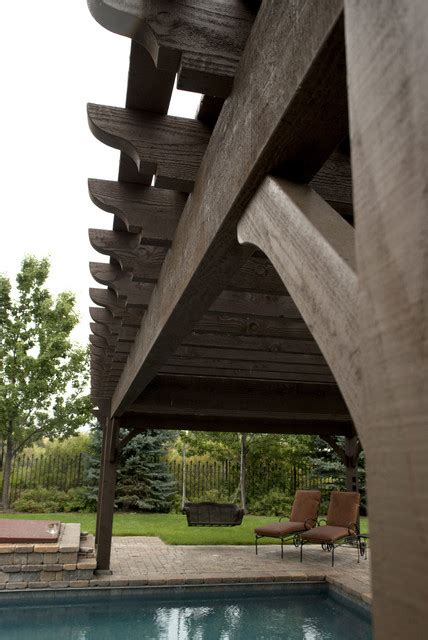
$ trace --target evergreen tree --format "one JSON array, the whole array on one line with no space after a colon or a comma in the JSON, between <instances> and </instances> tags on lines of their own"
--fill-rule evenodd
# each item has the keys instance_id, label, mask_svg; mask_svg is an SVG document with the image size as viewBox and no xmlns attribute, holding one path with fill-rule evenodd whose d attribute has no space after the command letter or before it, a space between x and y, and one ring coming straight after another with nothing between
<instances>
[{"instance_id":1,"label":"evergreen tree","mask_svg":"<svg viewBox=\"0 0 428 640\"><path fill-rule=\"evenodd\" d=\"M172 507L172 500L177 491L176 481L170 473L164 458L165 453L176 435L170 431L149 429L133 438L121 451L118 468L115 501L117 508L166 513ZM92 447L91 445L92 462L87 471L87 483L91 489L91 497L96 498L100 472L100 458L102 435L100 427L95 427L91 433Z\"/></svg>"}]
</instances>

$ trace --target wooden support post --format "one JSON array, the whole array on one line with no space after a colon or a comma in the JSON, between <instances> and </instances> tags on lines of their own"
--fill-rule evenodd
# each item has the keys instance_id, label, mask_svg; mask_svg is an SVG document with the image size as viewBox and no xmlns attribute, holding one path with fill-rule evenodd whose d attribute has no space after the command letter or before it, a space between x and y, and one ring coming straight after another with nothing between
<instances>
[{"instance_id":1,"label":"wooden support post","mask_svg":"<svg viewBox=\"0 0 428 640\"><path fill-rule=\"evenodd\" d=\"M110 559L113 521L117 463L117 443L119 428L118 421L114 419L108 419L105 428L102 464L100 499L97 515L97 568L101 570L108 570L110 566Z\"/></svg>"},{"instance_id":2,"label":"wooden support post","mask_svg":"<svg viewBox=\"0 0 428 640\"><path fill-rule=\"evenodd\" d=\"M107 431L106 424L109 419L107 415L99 418L99 421L102 432L101 458L100 461L100 473L98 489L97 510L96 524L95 543L97 544L99 539L100 517L100 506L103 500L102 496L103 486L103 482L105 462L106 439Z\"/></svg>"},{"instance_id":3,"label":"wooden support post","mask_svg":"<svg viewBox=\"0 0 428 640\"><path fill-rule=\"evenodd\" d=\"M428 625L428 489L427 474L428 446L428 355L428 259L428 3L424 0L403 0L397 1L345 0L345 12L352 165L354 196L357 265L360 293L359 312L363 397L363 418L356 427L363 436L370 507L374 631L376 640L416 640L426 636Z\"/></svg>"}]
</instances>

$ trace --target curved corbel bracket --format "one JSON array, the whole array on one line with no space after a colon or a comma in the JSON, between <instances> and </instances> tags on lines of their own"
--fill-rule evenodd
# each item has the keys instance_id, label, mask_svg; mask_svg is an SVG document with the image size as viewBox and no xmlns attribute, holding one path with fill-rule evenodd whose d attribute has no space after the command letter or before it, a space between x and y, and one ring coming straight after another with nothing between
<instances>
[{"instance_id":1,"label":"curved corbel bracket","mask_svg":"<svg viewBox=\"0 0 428 640\"><path fill-rule=\"evenodd\" d=\"M102 142L125 153L133 160L139 172L146 174L156 174L156 185L161 188L190 192L193 188L195 178L210 138L210 130L199 121L140 111L94 104L89 103L87 109L89 126L94 136Z\"/></svg>"},{"instance_id":2,"label":"curved corbel bracket","mask_svg":"<svg viewBox=\"0 0 428 640\"><path fill-rule=\"evenodd\" d=\"M145 187L135 184L103 180L89 179L88 183L89 195L93 203L103 210L117 215L123 222L130 233L140 234L140 240L142 244L149 244L165 246L169 246L172 240L178 222L187 200L187 196L183 193L172 190L149 187Z\"/></svg>"},{"instance_id":3,"label":"curved corbel bracket","mask_svg":"<svg viewBox=\"0 0 428 640\"><path fill-rule=\"evenodd\" d=\"M176 72L179 66L181 55L176 43L174 48L168 40L168 34L171 30L171 16L169 9L173 8L173 3L143 1L137 0L88 0L88 7L95 20L105 28L111 32L131 38L146 48L158 69Z\"/></svg>"},{"instance_id":4,"label":"curved corbel bracket","mask_svg":"<svg viewBox=\"0 0 428 640\"><path fill-rule=\"evenodd\" d=\"M89 266L92 277L100 284L106 285L115 292L119 301L123 301L126 307L133 309L144 309L148 306L153 288L153 284L143 283L137 283L132 281L132 275L111 264L91 262Z\"/></svg>"},{"instance_id":5,"label":"curved corbel bracket","mask_svg":"<svg viewBox=\"0 0 428 640\"><path fill-rule=\"evenodd\" d=\"M91 246L99 253L113 257L120 265L123 271L132 271L131 267L136 256L136 251L139 245L139 237L135 234L131 234L127 232L123 232L95 229L89 229L88 233Z\"/></svg>"},{"instance_id":6,"label":"curved corbel bracket","mask_svg":"<svg viewBox=\"0 0 428 640\"><path fill-rule=\"evenodd\" d=\"M93 17L105 28L115 33L131 38L143 46L149 53L157 69L179 74L179 87L204 94L226 97L230 93L236 69L254 20L254 13L245 3L235 0L214 0L196 3L192 0L182 0L178 3L170 0L88 0L88 7Z\"/></svg>"},{"instance_id":7,"label":"curved corbel bracket","mask_svg":"<svg viewBox=\"0 0 428 640\"><path fill-rule=\"evenodd\" d=\"M283 281L320 348L336 379L356 423L358 424L362 413L357 310L357 295L358 285L355 263L354 230L348 223L308 186L268 177L264 181L247 208L237 227L238 242L251 244L261 249L271 261Z\"/></svg>"},{"instance_id":8,"label":"curved corbel bracket","mask_svg":"<svg viewBox=\"0 0 428 640\"><path fill-rule=\"evenodd\" d=\"M94 249L103 254L111 256L120 265L122 270L130 274L133 282L138 282L155 283L159 276L160 270L165 259L167 251L165 247L139 245L137 237L125 232L89 229L89 236L90 242Z\"/></svg>"}]
</instances>

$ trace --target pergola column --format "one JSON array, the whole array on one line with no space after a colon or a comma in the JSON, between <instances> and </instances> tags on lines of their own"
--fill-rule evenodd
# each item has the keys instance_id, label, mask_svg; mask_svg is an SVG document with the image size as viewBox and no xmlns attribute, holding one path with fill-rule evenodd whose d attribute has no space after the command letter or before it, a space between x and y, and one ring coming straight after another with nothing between
<instances>
[{"instance_id":1,"label":"pergola column","mask_svg":"<svg viewBox=\"0 0 428 640\"><path fill-rule=\"evenodd\" d=\"M362 417L357 427L363 438L366 460L372 554L373 609L376 640L419 639L427 634L428 570L428 498L427 487L428 431L427 355L428 319L427 291L428 273L428 172L428 6L425 0L376 1L345 0L345 17L357 265L359 284L359 323L363 393Z\"/></svg>"},{"instance_id":2,"label":"pergola column","mask_svg":"<svg viewBox=\"0 0 428 640\"><path fill-rule=\"evenodd\" d=\"M117 445L119 430L119 425L116 419L107 418L103 432L103 442L101 462L100 477L99 499L97 513L96 537L97 549L97 568L103 570L108 570L110 567L110 560L114 507L117 467Z\"/></svg>"}]
</instances>

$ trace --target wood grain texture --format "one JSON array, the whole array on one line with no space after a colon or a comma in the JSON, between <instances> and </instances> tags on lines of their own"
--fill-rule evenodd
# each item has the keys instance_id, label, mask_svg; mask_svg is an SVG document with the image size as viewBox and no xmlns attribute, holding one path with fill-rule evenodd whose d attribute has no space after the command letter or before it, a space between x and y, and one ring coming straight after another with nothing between
<instances>
[{"instance_id":1,"label":"wood grain texture","mask_svg":"<svg viewBox=\"0 0 428 640\"><path fill-rule=\"evenodd\" d=\"M347 57L350 101L351 146L354 184L357 260L361 291L359 321L361 329L362 371L364 391L364 414L357 425L365 448L370 509L375 635L377 640L425 637L428 625L428 553L428 498L427 485L428 435L428 214L428 4L422 0L384 1L374 2L349 0L346 4ZM409 523L416 536L411 544L401 544L409 530Z\"/></svg>"},{"instance_id":2,"label":"wood grain texture","mask_svg":"<svg viewBox=\"0 0 428 640\"><path fill-rule=\"evenodd\" d=\"M269 257L282 279L332 370L347 402L354 419L360 419L362 410L358 323L357 318L357 288L358 284L355 267L354 229L319 196L309 187L274 178L267 177L250 204L238 225L238 237L240 242L253 244L263 250Z\"/></svg>"},{"instance_id":3,"label":"wood grain texture","mask_svg":"<svg viewBox=\"0 0 428 640\"><path fill-rule=\"evenodd\" d=\"M139 172L155 174L155 183L157 187L187 192L191 191L210 136L209 128L195 120L128 109L98 105L89 103L87 108L89 125L94 136L102 142L127 154L134 162Z\"/></svg>"},{"instance_id":4,"label":"wood grain texture","mask_svg":"<svg viewBox=\"0 0 428 640\"><path fill-rule=\"evenodd\" d=\"M161 246L144 245L140 244L140 238L135 234L130 234L126 232L110 231L94 229L90 229L89 234L90 242L94 249L103 254L108 255L114 259L120 266L123 271L129 273L133 282L156 282L162 265L166 255L166 248Z\"/></svg>"},{"instance_id":5,"label":"wood grain texture","mask_svg":"<svg viewBox=\"0 0 428 640\"><path fill-rule=\"evenodd\" d=\"M352 173L350 157L339 150L336 150L310 182L310 186L337 211L351 221L353 217Z\"/></svg>"},{"instance_id":6,"label":"wood grain texture","mask_svg":"<svg viewBox=\"0 0 428 640\"><path fill-rule=\"evenodd\" d=\"M120 218L129 232L141 234L142 243L169 244L172 238L180 216L186 203L186 195L177 191L141 186L128 183L91 179L88 182L89 194L92 202L105 211L113 213Z\"/></svg>"},{"instance_id":7,"label":"wood grain texture","mask_svg":"<svg viewBox=\"0 0 428 640\"><path fill-rule=\"evenodd\" d=\"M156 373L159 368L219 294L236 269L244 263L246 255L240 251L235 239L236 224L246 205L266 172L276 165L306 181L313 177L346 134L347 128L346 88L342 14L342 3L338 0L322 6L316 1L301 1L292 6L281 3L264 3L259 12L235 77L234 91L224 105L203 161L192 197L186 205L177 228L172 247L165 261L141 331L113 399L112 408L115 415L120 415ZM311 147L310 158L306 152Z\"/></svg>"},{"instance_id":8,"label":"wood grain texture","mask_svg":"<svg viewBox=\"0 0 428 640\"><path fill-rule=\"evenodd\" d=\"M334 435L351 436L353 432L352 423L348 421L316 419L312 420L303 418L298 420L289 419L251 418L223 418L215 416L194 416L172 415L142 414L126 413L120 419L124 427L134 427L143 430L150 428L174 430L190 429L194 431L234 432L239 433L266 433L316 435Z\"/></svg>"},{"instance_id":9,"label":"wood grain texture","mask_svg":"<svg viewBox=\"0 0 428 640\"><path fill-rule=\"evenodd\" d=\"M149 407L156 413L178 413L183 412L196 415L234 415L242 417L260 415L272 417L276 415L285 417L287 413L304 417L312 413L312 418L324 416L333 419L349 419L349 414L340 393L334 385L288 383L229 380L225 377L215 380L177 376L158 375L133 404L133 411L145 410ZM260 402L262 396L266 401Z\"/></svg>"},{"instance_id":10,"label":"wood grain texture","mask_svg":"<svg viewBox=\"0 0 428 640\"><path fill-rule=\"evenodd\" d=\"M125 106L130 109L135 109L162 114L167 114L175 80L175 73L157 69L148 51L136 42L132 40L131 46L126 99ZM151 184L152 178L152 173L145 174L138 172L136 166L126 154L121 153L118 178L122 181L142 184L147 186ZM122 228L120 219L115 219L114 228L119 230Z\"/></svg>"},{"instance_id":11,"label":"wood grain texture","mask_svg":"<svg viewBox=\"0 0 428 640\"><path fill-rule=\"evenodd\" d=\"M148 306L153 289L153 285L149 283L139 283L133 282L130 274L122 271L119 267L112 264L100 263L91 262L89 266L92 277L99 283L106 285L111 289L115 291L118 300L123 301L125 309L144 309Z\"/></svg>"},{"instance_id":12,"label":"wood grain texture","mask_svg":"<svg viewBox=\"0 0 428 640\"><path fill-rule=\"evenodd\" d=\"M107 29L132 38L145 47L150 54L158 69L179 74L179 88L201 93L226 97L231 89L236 68L254 19L254 13L239 0L184 0L179 3L171 2L167 0L146 0L142 2L135 0L88 0L88 6L94 18Z\"/></svg>"}]
</instances>

